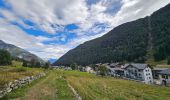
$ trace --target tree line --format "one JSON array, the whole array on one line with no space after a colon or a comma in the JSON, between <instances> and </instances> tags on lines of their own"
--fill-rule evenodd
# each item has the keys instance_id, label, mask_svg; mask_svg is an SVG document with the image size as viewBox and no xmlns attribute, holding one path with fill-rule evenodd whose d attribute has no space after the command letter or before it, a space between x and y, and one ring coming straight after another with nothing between
<instances>
[{"instance_id":1,"label":"tree line","mask_svg":"<svg viewBox=\"0 0 170 100\"><path fill-rule=\"evenodd\" d=\"M33 59L30 61L26 61L22 59L17 58L13 58L10 53L6 50L2 49L0 49L0 65L2 66L11 65L12 64L12 60L15 60L23 62L23 66L26 67L37 67L37 68L41 67L46 68L46 69L50 67L50 62L43 63L39 62L34 59Z\"/></svg>"}]
</instances>

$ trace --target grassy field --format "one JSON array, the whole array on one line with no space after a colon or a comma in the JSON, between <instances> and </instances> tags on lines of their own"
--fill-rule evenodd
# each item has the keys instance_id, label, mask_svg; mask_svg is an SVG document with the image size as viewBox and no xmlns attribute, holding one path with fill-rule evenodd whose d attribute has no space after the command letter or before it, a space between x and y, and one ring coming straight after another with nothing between
<instances>
[{"instance_id":1,"label":"grassy field","mask_svg":"<svg viewBox=\"0 0 170 100\"><path fill-rule=\"evenodd\" d=\"M170 65L158 65L156 66L154 67L156 68L170 68Z\"/></svg>"},{"instance_id":2,"label":"grassy field","mask_svg":"<svg viewBox=\"0 0 170 100\"><path fill-rule=\"evenodd\" d=\"M157 61L156 61L153 59L148 59L146 62L146 63L154 66L159 65L166 65L167 64L167 60Z\"/></svg>"},{"instance_id":3,"label":"grassy field","mask_svg":"<svg viewBox=\"0 0 170 100\"><path fill-rule=\"evenodd\" d=\"M75 100L75 97L72 92L68 86L68 83L79 93L83 100L170 100L170 88L168 87L167 87L148 85L141 83L119 79L117 79L110 77L105 77L95 76L95 75L82 72L74 71L54 70L50 70L46 77L40 79L35 81L29 85L23 87L16 90L7 95L4 100L8 99L23 100Z\"/></svg>"},{"instance_id":4,"label":"grassy field","mask_svg":"<svg viewBox=\"0 0 170 100\"><path fill-rule=\"evenodd\" d=\"M100 77L93 75L85 73L71 71L67 71L63 72L59 71L57 72L60 73L64 75L64 76L68 81L78 92L78 93L82 96L83 100L170 100L170 88L168 87L164 87L148 85L131 81L124 80L111 78L109 77Z\"/></svg>"},{"instance_id":5,"label":"grassy field","mask_svg":"<svg viewBox=\"0 0 170 100\"><path fill-rule=\"evenodd\" d=\"M20 62L13 61L12 64L13 65L7 66L0 66L0 89L4 87L5 84L11 81L12 81L28 76L36 75L37 74L43 72L43 69L41 68L32 68L22 67L22 63Z\"/></svg>"},{"instance_id":6,"label":"grassy field","mask_svg":"<svg viewBox=\"0 0 170 100\"><path fill-rule=\"evenodd\" d=\"M66 81L62 76L61 78L61 74L60 74L55 71L49 71L46 77L39 79L30 84L15 90L7 95L1 100L10 100L12 99L17 100L76 100L72 92L68 86Z\"/></svg>"}]
</instances>

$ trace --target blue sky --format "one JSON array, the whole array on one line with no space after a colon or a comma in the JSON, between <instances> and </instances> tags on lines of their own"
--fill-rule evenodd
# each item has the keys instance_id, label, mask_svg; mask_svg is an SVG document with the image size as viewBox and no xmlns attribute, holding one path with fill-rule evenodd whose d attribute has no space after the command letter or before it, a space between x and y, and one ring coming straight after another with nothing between
<instances>
[{"instance_id":1,"label":"blue sky","mask_svg":"<svg viewBox=\"0 0 170 100\"><path fill-rule=\"evenodd\" d=\"M163 1L161 0L19 0L0 0L0 39L8 43L13 44L20 47L25 49L33 53L46 60L51 59L54 61L54 59L57 59L63 55L70 50L83 43L86 41L102 36L115 27L123 23L135 20L146 16L151 14L155 11L164 6L170 3L170 0Z\"/></svg>"}]
</instances>

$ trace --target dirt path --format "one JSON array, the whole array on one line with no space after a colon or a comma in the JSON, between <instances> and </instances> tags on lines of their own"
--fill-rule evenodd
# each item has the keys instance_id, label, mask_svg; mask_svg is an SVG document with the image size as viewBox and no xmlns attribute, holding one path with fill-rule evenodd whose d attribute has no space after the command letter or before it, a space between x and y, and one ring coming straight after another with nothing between
<instances>
[{"instance_id":1,"label":"dirt path","mask_svg":"<svg viewBox=\"0 0 170 100\"><path fill-rule=\"evenodd\" d=\"M54 72L56 71L51 71L49 75L44 79L39 82L30 88L27 92L24 97L20 98L22 100L75 100L74 94L72 92L68 86L66 81L59 77L61 76L56 73Z\"/></svg>"}]
</instances>

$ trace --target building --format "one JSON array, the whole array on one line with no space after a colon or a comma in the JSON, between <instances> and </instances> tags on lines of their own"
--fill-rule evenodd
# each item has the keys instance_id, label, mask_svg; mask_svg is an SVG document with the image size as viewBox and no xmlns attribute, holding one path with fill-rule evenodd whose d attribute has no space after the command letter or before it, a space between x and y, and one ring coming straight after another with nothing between
<instances>
[{"instance_id":1,"label":"building","mask_svg":"<svg viewBox=\"0 0 170 100\"><path fill-rule=\"evenodd\" d=\"M124 72L123 65L122 65L118 63L113 63L111 64L110 64L106 66L109 70L108 74L112 76L124 77L122 76L124 76Z\"/></svg>"},{"instance_id":2,"label":"building","mask_svg":"<svg viewBox=\"0 0 170 100\"><path fill-rule=\"evenodd\" d=\"M170 85L170 69L165 69L167 70L164 70L160 72L159 73L159 77L161 84L166 86L169 85Z\"/></svg>"},{"instance_id":3,"label":"building","mask_svg":"<svg viewBox=\"0 0 170 100\"><path fill-rule=\"evenodd\" d=\"M85 70L86 72L95 74L95 72L91 67L87 66L86 66Z\"/></svg>"},{"instance_id":4,"label":"building","mask_svg":"<svg viewBox=\"0 0 170 100\"><path fill-rule=\"evenodd\" d=\"M153 79L159 79L159 72L163 71L164 70L169 69L167 68L154 68L152 69Z\"/></svg>"},{"instance_id":5,"label":"building","mask_svg":"<svg viewBox=\"0 0 170 100\"><path fill-rule=\"evenodd\" d=\"M147 64L125 64L124 67L124 74L126 78L136 80L141 81L147 84L149 84L153 83L152 71L150 66Z\"/></svg>"}]
</instances>

